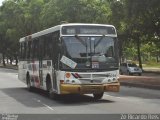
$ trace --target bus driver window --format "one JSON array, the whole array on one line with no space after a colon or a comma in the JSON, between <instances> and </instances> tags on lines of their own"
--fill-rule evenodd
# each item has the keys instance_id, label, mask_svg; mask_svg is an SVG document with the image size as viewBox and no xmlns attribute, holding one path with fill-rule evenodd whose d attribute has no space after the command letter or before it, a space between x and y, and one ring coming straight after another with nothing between
<instances>
[{"instance_id":1,"label":"bus driver window","mask_svg":"<svg viewBox=\"0 0 160 120\"><path fill-rule=\"evenodd\" d=\"M110 46L106 52L106 57L113 57L113 46Z\"/></svg>"}]
</instances>

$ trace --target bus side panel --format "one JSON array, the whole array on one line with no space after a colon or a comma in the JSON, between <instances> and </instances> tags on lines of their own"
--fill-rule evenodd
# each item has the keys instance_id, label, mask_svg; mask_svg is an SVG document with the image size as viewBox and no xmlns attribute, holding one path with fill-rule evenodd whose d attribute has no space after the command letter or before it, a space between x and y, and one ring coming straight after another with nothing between
<instances>
[{"instance_id":1,"label":"bus side panel","mask_svg":"<svg viewBox=\"0 0 160 120\"><path fill-rule=\"evenodd\" d=\"M18 76L19 80L20 80L26 83L26 75L27 65L27 61L21 61L19 62L18 71Z\"/></svg>"},{"instance_id":2,"label":"bus side panel","mask_svg":"<svg viewBox=\"0 0 160 120\"><path fill-rule=\"evenodd\" d=\"M28 70L27 70L29 73L31 82L31 86L38 88L40 88L40 84L39 71L39 62L37 61L33 61L35 60L31 61L28 65Z\"/></svg>"},{"instance_id":3,"label":"bus side panel","mask_svg":"<svg viewBox=\"0 0 160 120\"><path fill-rule=\"evenodd\" d=\"M43 81L41 81L41 86L42 86L42 89L47 90L47 86L46 86L46 79L48 74L50 77L52 83L52 60L43 60L43 62L42 62L42 71L43 73L42 73L43 75L42 75L43 76ZM52 84L53 84L53 83Z\"/></svg>"},{"instance_id":4,"label":"bus side panel","mask_svg":"<svg viewBox=\"0 0 160 120\"><path fill-rule=\"evenodd\" d=\"M57 71L56 73L57 87L57 92L59 95L61 91L60 90L60 83L61 85L60 80L65 80L65 73L67 72L63 71Z\"/></svg>"}]
</instances>

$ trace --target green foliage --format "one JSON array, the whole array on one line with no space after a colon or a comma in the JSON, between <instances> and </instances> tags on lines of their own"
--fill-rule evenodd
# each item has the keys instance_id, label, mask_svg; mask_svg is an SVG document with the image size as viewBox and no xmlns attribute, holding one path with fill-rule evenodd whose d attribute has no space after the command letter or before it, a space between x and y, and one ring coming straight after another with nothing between
<instances>
[{"instance_id":1,"label":"green foliage","mask_svg":"<svg viewBox=\"0 0 160 120\"><path fill-rule=\"evenodd\" d=\"M148 60L153 57L157 59L160 54L160 16L160 0L5 0L0 8L0 53L6 54L13 57L18 50L18 42L19 38L39 31L44 29L50 27L57 25L61 23L61 21L67 21L71 23L96 23L113 24L117 29L120 41L120 53L125 57L129 59L137 59L137 43L139 42L141 48L141 52L142 56L138 56L143 58L143 61Z\"/></svg>"},{"instance_id":2,"label":"green foliage","mask_svg":"<svg viewBox=\"0 0 160 120\"><path fill-rule=\"evenodd\" d=\"M148 67L154 68L152 67L156 68L160 68L160 63L158 63L154 61L148 61L150 62L145 62L147 63L143 64L143 68L144 67L150 68Z\"/></svg>"},{"instance_id":3,"label":"green foliage","mask_svg":"<svg viewBox=\"0 0 160 120\"><path fill-rule=\"evenodd\" d=\"M60 0L62 1L56 0L50 0L49 2L45 4L42 14L42 23L43 23L45 27L50 27L61 23L61 21L67 21L71 23L73 22L90 23L109 23L109 19L111 15L111 10L109 6L108 2L103 2L100 0Z\"/></svg>"}]
</instances>

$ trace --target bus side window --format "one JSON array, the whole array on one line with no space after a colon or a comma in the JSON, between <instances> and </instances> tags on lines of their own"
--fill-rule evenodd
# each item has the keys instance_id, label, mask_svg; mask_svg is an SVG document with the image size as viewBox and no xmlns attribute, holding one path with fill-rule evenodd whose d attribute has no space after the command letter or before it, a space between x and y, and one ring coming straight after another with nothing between
<instances>
[{"instance_id":1,"label":"bus side window","mask_svg":"<svg viewBox=\"0 0 160 120\"><path fill-rule=\"evenodd\" d=\"M43 59L44 51L44 46L43 39L39 38L39 56L38 54L39 58L39 59Z\"/></svg>"},{"instance_id":2,"label":"bus side window","mask_svg":"<svg viewBox=\"0 0 160 120\"><path fill-rule=\"evenodd\" d=\"M26 42L22 42L22 59L24 60L26 57Z\"/></svg>"},{"instance_id":3,"label":"bus side window","mask_svg":"<svg viewBox=\"0 0 160 120\"><path fill-rule=\"evenodd\" d=\"M47 58L50 59L52 58L52 48L53 42L52 44L53 40L52 42L52 37L50 33L48 36L47 34Z\"/></svg>"},{"instance_id":4,"label":"bus side window","mask_svg":"<svg viewBox=\"0 0 160 120\"><path fill-rule=\"evenodd\" d=\"M34 39L32 43L32 59L38 59L38 54L37 56L38 52L38 40L36 39Z\"/></svg>"},{"instance_id":5,"label":"bus side window","mask_svg":"<svg viewBox=\"0 0 160 120\"><path fill-rule=\"evenodd\" d=\"M46 51L47 47L47 43L46 36L43 36L43 40L44 46L43 58L46 59L47 57L47 49Z\"/></svg>"},{"instance_id":6,"label":"bus side window","mask_svg":"<svg viewBox=\"0 0 160 120\"><path fill-rule=\"evenodd\" d=\"M36 41L35 44L36 44L35 51L35 58L38 59L39 50L38 52L39 48L39 41L38 40L34 40Z\"/></svg>"},{"instance_id":7,"label":"bus side window","mask_svg":"<svg viewBox=\"0 0 160 120\"><path fill-rule=\"evenodd\" d=\"M55 68L59 67L58 66L58 58L57 60L58 56L58 55L60 51L58 51L58 44L60 35L59 31L57 31L53 33L52 42L53 40L52 44L53 43L52 47L53 45L53 50L52 48L53 52L53 60Z\"/></svg>"},{"instance_id":8,"label":"bus side window","mask_svg":"<svg viewBox=\"0 0 160 120\"><path fill-rule=\"evenodd\" d=\"M30 59L31 55L31 46L32 48L31 44L32 46L31 41L28 41L27 44L27 59Z\"/></svg>"},{"instance_id":9,"label":"bus side window","mask_svg":"<svg viewBox=\"0 0 160 120\"><path fill-rule=\"evenodd\" d=\"M21 61L23 58L23 43L20 43L20 56L19 54Z\"/></svg>"},{"instance_id":10,"label":"bus side window","mask_svg":"<svg viewBox=\"0 0 160 120\"><path fill-rule=\"evenodd\" d=\"M47 50L47 43L46 36L43 36L43 58L46 59L47 52L46 48Z\"/></svg>"},{"instance_id":11,"label":"bus side window","mask_svg":"<svg viewBox=\"0 0 160 120\"><path fill-rule=\"evenodd\" d=\"M44 37L44 50L45 54L44 52L44 58L47 59L51 59L51 46L52 44L50 40L52 38L48 35L47 35L45 36Z\"/></svg>"},{"instance_id":12,"label":"bus side window","mask_svg":"<svg viewBox=\"0 0 160 120\"><path fill-rule=\"evenodd\" d=\"M22 43L20 43L19 55L19 59L22 60L22 54L23 56L22 51Z\"/></svg>"},{"instance_id":13,"label":"bus side window","mask_svg":"<svg viewBox=\"0 0 160 120\"><path fill-rule=\"evenodd\" d=\"M52 37L53 42L52 47L53 45L53 50L52 48L53 54L53 60L55 64L56 57L55 53L56 55L56 42L54 34L53 35L53 39Z\"/></svg>"}]
</instances>

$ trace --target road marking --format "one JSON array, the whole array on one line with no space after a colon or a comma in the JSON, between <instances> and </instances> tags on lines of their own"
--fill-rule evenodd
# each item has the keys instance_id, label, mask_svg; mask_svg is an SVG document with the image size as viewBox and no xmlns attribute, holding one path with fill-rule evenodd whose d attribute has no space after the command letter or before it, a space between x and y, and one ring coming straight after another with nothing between
<instances>
[{"instance_id":1,"label":"road marking","mask_svg":"<svg viewBox=\"0 0 160 120\"><path fill-rule=\"evenodd\" d=\"M43 103L42 103L44 106L51 110L55 110L53 108Z\"/></svg>"},{"instance_id":2,"label":"road marking","mask_svg":"<svg viewBox=\"0 0 160 120\"><path fill-rule=\"evenodd\" d=\"M41 100L39 100L35 98L32 99L39 103L51 110L55 110L54 109L46 104L42 103Z\"/></svg>"}]
</instances>

